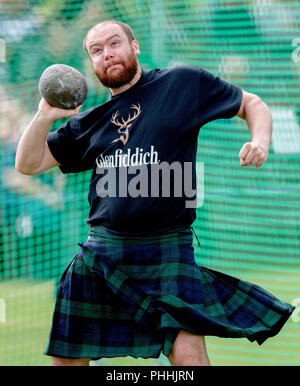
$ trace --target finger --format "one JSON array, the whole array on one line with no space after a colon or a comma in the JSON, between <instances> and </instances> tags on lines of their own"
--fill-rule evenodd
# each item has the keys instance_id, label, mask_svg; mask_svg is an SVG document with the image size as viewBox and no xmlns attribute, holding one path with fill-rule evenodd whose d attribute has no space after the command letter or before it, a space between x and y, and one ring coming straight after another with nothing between
<instances>
[{"instance_id":1,"label":"finger","mask_svg":"<svg viewBox=\"0 0 300 386\"><path fill-rule=\"evenodd\" d=\"M71 116L79 114L79 111L82 106L81 104L80 106L78 106L74 109L70 110L66 110L68 111L67 116ZM66 111L65 109L64 111Z\"/></svg>"},{"instance_id":2,"label":"finger","mask_svg":"<svg viewBox=\"0 0 300 386\"><path fill-rule=\"evenodd\" d=\"M251 162L251 166L255 166L261 161L261 157L258 155L256 155Z\"/></svg>"},{"instance_id":3,"label":"finger","mask_svg":"<svg viewBox=\"0 0 300 386\"><path fill-rule=\"evenodd\" d=\"M48 109L49 111L49 108L53 108L45 98L42 98L39 103L39 108L42 109Z\"/></svg>"},{"instance_id":4,"label":"finger","mask_svg":"<svg viewBox=\"0 0 300 386\"><path fill-rule=\"evenodd\" d=\"M257 165L261 166L267 159L267 157L265 153L265 150L259 147L254 158L252 162L253 165L257 166Z\"/></svg>"},{"instance_id":5,"label":"finger","mask_svg":"<svg viewBox=\"0 0 300 386\"><path fill-rule=\"evenodd\" d=\"M249 165L245 160L241 159L240 160L240 166L249 166Z\"/></svg>"},{"instance_id":6,"label":"finger","mask_svg":"<svg viewBox=\"0 0 300 386\"><path fill-rule=\"evenodd\" d=\"M263 161L259 155L254 156L252 159L247 160L246 158L246 160L242 160L241 166L257 166L257 164L263 162Z\"/></svg>"},{"instance_id":7,"label":"finger","mask_svg":"<svg viewBox=\"0 0 300 386\"><path fill-rule=\"evenodd\" d=\"M252 150L247 153L249 154L247 154L245 159L244 159L247 164L252 165L253 160L255 159L255 155L253 150Z\"/></svg>"},{"instance_id":8,"label":"finger","mask_svg":"<svg viewBox=\"0 0 300 386\"><path fill-rule=\"evenodd\" d=\"M241 159L245 159L247 155L251 148L251 144L248 142L249 143L245 143L241 149L239 153L239 158Z\"/></svg>"},{"instance_id":9,"label":"finger","mask_svg":"<svg viewBox=\"0 0 300 386\"><path fill-rule=\"evenodd\" d=\"M72 115L76 114L74 115L78 115L82 106L83 105L81 105L77 106L74 110L74 114Z\"/></svg>"},{"instance_id":10,"label":"finger","mask_svg":"<svg viewBox=\"0 0 300 386\"><path fill-rule=\"evenodd\" d=\"M256 165L257 168L261 167L263 165L264 161L260 160L262 161L259 161Z\"/></svg>"}]
</instances>

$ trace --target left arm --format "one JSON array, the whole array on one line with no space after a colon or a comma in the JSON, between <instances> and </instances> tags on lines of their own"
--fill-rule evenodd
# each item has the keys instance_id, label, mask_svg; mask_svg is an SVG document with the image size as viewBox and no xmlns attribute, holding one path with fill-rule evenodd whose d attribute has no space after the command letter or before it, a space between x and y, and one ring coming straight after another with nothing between
<instances>
[{"instance_id":1,"label":"left arm","mask_svg":"<svg viewBox=\"0 0 300 386\"><path fill-rule=\"evenodd\" d=\"M270 111L267 105L256 95L243 90L243 95L241 105L237 116L245 120L251 133L252 137L251 141L244 144L239 153L240 163L241 166L255 166L259 168L268 158L268 151L272 134L272 119Z\"/></svg>"}]
</instances>

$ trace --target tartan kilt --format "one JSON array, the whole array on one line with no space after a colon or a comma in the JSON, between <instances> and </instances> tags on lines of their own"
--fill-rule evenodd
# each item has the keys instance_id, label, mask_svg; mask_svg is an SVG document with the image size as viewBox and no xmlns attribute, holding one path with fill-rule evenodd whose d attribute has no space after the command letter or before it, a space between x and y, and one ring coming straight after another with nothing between
<instances>
[{"instance_id":1,"label":"tartan kilt","mask_svg":"<svg viewBox=\"0 0 300 386\"><path fill-rule=\"evenodd\" d=\"M293 306L280 300L265 290L256 285L200 265L195 262L191 228L184 228L171 234L143 237L121 237L112 234L100 226L90 230L87 242L79 244L81 249L73 258L63 274L59 284L49 341L43 354L67 358L89 358L94 359L129 356L136 358L158 358L161 352L168 357L178 332L182 329L198 335L208 335L229 338L246 338L259 344L278 333L294 310Z\"/></svg>"}]
</instances>

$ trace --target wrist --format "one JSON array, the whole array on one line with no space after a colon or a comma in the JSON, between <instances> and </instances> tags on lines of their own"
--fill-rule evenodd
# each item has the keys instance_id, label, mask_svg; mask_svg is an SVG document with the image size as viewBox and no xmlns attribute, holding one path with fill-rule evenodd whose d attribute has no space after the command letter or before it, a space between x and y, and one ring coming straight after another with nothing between
<instances>
[{"instance_id":1,"label":"wrist","mask_svg":"<svg viewBox=\"0 0 300 386\"><path fill-rule=\"evenodd\" d=\"M50 117L47 113L41 110L38 110L35 117L37 121L38 121L43 124L45 124L50 127L54 122L55 120Z\"/></svg>"},{"instance_id":2,"label":"wrist","mask_svg":"<svg viewBox=\"0 0 300 386\"><path fill-rule=\"evenodd\" d=\"M251 142L256 144L260 147L263 148L264 151L268 152L268 151L270 144L270 139L264 138L252 138Z\"/></svg>"}]
</instances>

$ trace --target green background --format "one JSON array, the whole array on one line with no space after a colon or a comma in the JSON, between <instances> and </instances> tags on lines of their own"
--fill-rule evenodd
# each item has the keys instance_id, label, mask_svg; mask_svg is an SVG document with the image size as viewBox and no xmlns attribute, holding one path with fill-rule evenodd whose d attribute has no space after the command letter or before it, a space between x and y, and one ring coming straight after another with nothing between
<instances>
[{"instance_id":1,"label":"green background","mask_svg":"<svg viewBox=\"0 0 300 386\"><path fill-rule=\"evenodd\" d=\"M269 105L273 118L273 135L268 161L260 169L240 167L238 153L243 144L251 139L245 122L237 118L214 121L202 128L199 137L197 160L204 163L205 177L204 203L197 211L197 219L194 226L202 247L195 245L197 262L260 285L281 299L294 304L297 308L278 336L268 340L262 346L240 339L206 338L211 363L217 365L300 365L300 359L300 131L300 1L253 0L235 1L203 0L169 1L115 0L105 1L17 0L0 2L0 38L5 49L5 61L0 61L0 177L0 300L0 339L0 365L50 365L50 358L42 355L49 333L57 283L67 263L78 250L77 242L86 240L87 230L84 220L88 212L87 192L91 172L63 176L56 168L39 176L29 177L21 175L14 170L14 159L16 147L20 135L35 113L40 99L38 88L39 77L47 66L56 63L64 63L75 67L85 75L90 89L82 111L105 101L108 94L94 76L89 59L82 47L82 40L90 27L102 20L113 19L124 21L132 27L141 49L139 60L144 69L171 67L179 64L198 65L250 92L256 93ZM147 360L127 358L101 359L93 365L169 365L165 357ZM53 124L52 131L59 127L62 120Z\"/></svg>"}]
</instances>

